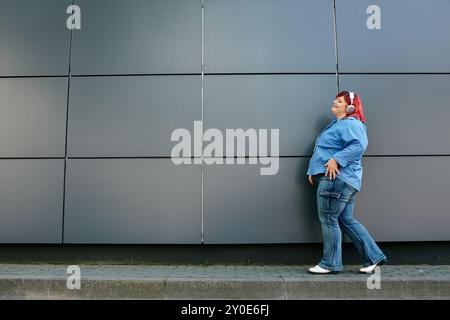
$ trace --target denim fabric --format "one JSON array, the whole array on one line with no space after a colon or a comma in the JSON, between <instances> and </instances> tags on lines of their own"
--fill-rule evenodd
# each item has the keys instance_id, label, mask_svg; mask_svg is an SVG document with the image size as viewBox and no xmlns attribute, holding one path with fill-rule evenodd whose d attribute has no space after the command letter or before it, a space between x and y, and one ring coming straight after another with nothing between
<instances>
[{"instance_id":1,"label":"denim fabric","mask_svg":"<svg viewBox=\"0 0 450 320\"><path fill-rule=\"evenodd\" d=\"M323 240L323 255L319 265L323 268L333 271L342 271L342 230L350 237L362 259L363 266L366 267L387 259L385 255L378 246L368 232L353 216L354 200L357 190L346 182L338 178L332 179L321 174L313 176L315 181L314 185L317 186L317 204L319 219L321 224Z\"/></svg>"}]
</instances>

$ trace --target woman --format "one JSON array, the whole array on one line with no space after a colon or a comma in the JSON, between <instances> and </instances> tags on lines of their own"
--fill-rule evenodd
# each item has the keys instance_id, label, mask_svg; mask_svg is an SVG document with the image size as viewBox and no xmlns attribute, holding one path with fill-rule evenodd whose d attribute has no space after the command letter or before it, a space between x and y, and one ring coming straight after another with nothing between
<instances>
[{"instance_id":1,"label":"woman","mask_svg":"<svg viewBox=\"0 0 450 320\"><path fill-rule=\"evenodd\" d=\"M342 91L336 97L331 110L336 117L319 135L316 141L313 154L310 160L307 172L309 182L313 185L317 185L317 207L322 230L323 242L323 256L318 265L309 269L310 273L319 274L336 273L342 270L341 229L350 237L363 261L363 266L360 270L361 273L373 273L377 266L385 263L387 259L368 232L352 215L353 211L355 194L360 190L363 171L361 161L362 156L368 145L364 115L360 99L358 95L350 91Z\"/></svg>"}]
</instances>

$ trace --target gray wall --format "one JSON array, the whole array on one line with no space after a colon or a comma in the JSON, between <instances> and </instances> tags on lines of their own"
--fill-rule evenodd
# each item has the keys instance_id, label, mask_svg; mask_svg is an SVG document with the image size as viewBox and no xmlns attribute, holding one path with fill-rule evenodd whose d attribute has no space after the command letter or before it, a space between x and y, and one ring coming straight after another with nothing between
<instances>
[{"instance_id":1,"label":"gray wall","mask_svg":"<svg viewBox=\"0 0 450 320\"><path fill-rule=\"evenodd\" d=\"M369 230L377 241L417 241L450 240L450 171L446 169L450 163L450 19L450 1L388 0L203 0L193 0L74 0L81 9L81 30L67 30L66 24L68 0L0 0L0 243L304 243L321 241L313 188L306 181L306 170L316 136L332 118L330 107L337 90L352 89L362 95L370 144L363 159L364 173L362 188L356 199L355 215ZM175 128L186 128L193 134L194 120L203 120L205 128L280 128L280 163L278 175L260 176L260 165L174 165L170 157L173 144L169 137ZM380 5L382 26L379 31L366 28L367 7L372 4Z\"/></svg>"}]
</instances>

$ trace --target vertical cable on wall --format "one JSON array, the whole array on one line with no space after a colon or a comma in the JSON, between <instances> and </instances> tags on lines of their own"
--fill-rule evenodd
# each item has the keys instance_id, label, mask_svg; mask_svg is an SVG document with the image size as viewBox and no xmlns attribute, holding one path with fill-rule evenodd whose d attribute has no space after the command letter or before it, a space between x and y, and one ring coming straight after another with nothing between
<instances>
[{"instance_id":1,"label":"vertical cable on wall","mask_svg":"<svg viewBox=\"0 0 450 320\"><path fill-rule=\"evenodd\" d=\"M204 0L202 0L201 3L201 112L202 134L204 130L204 122L203 124L204 116L203 112L204 102ZM204 170L203 147L203 137L202 139L202 143L201 164L201 243L204 244Z\"/></svg>"},{"instance_id":2,"label":"vertical cable on wall","mask_svg":"<svg viewBox=\"0 0 450 320\"><path fill-rule=\"evenodd\" d=\"M70 32L69 48L68 65L68 84L67 89L66 108L66 112L65 135L65 146L64 163L63 186L63 197L62 220L62 234L61 243L64 244L64 237L65 215L65 195L66 177L67 155L67 151L68 129L68 122L69 100L70 91L71 77L71 59L72 37L73 29L71 29ZM72 0L72 5L74 5L74 0Z\"/></svg>"},{"instance_id":3,"label":"vertical cable on wall","mask_svg":"<svg viewBox=\"0 0 450 320\"><path fill-rule=\"evenodd\" d=\"M336 0L333 0L333 18L334 38L335 48L336 76L336 87L337 91L335 92L339 93L340 91L339 77L338 48L337 32L336 13ZM345 234L344 231L341 231L341 235L342 239L347 239Z\"/></svg>"},{"instance_id":4,"label":"vertical cable on wall","mask_svg":"<svg viewBox=\"0 0 450 320\"><path fill-rule=\"evenodd\" d=\"M337 94L340 90L339 79L339 73L338 54L338 46L337 33L336 14L336 0L333 0L333 17L334 37L335 46L336 72L336 76Z\"/></svg>"},{"instance_id":5,"label":"vertical cable on wall","mask_svg":"<svg viewBox=\"0 0 450 320\"><path fill-rule=\"evenodd\" d=\"M336 77L337 93L341 92L340 91L339 74L339 66L338 47L337 28L336 1L337 0L333 0L333 18L334 32L335 48L336 68ZM343 230L341 232L341 236L344 241L349 240L349 239Z\"/></svg>"}]
</instances>

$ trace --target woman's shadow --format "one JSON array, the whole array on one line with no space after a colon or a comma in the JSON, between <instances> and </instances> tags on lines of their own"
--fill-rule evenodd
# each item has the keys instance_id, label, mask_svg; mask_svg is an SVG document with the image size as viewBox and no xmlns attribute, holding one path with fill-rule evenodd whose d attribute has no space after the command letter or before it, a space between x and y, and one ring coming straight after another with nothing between
<instances>
[{"instance_id":1,"label":"woman's shadow","mask_svg":"<svg viewBox=\"0 0 450 320\"><path fill-rule=\"evenodd\" d=\"M318 119L313 127L318 128L317 132L311 133L311 141L308 146L307 150L310 150L310 155L299 158L296 182L299 188L298 205L299 210L298 211L299 218L301 222L301 238L305 240L305 242L322 242L321 228L317 212L316 194L318 181L315 181L313 186L309 183L307 174L306 174L310 158L314 149L315 141L317 136L326 126L330 122L329 118L323 117Z\"/></svg>"}]
</instances>

